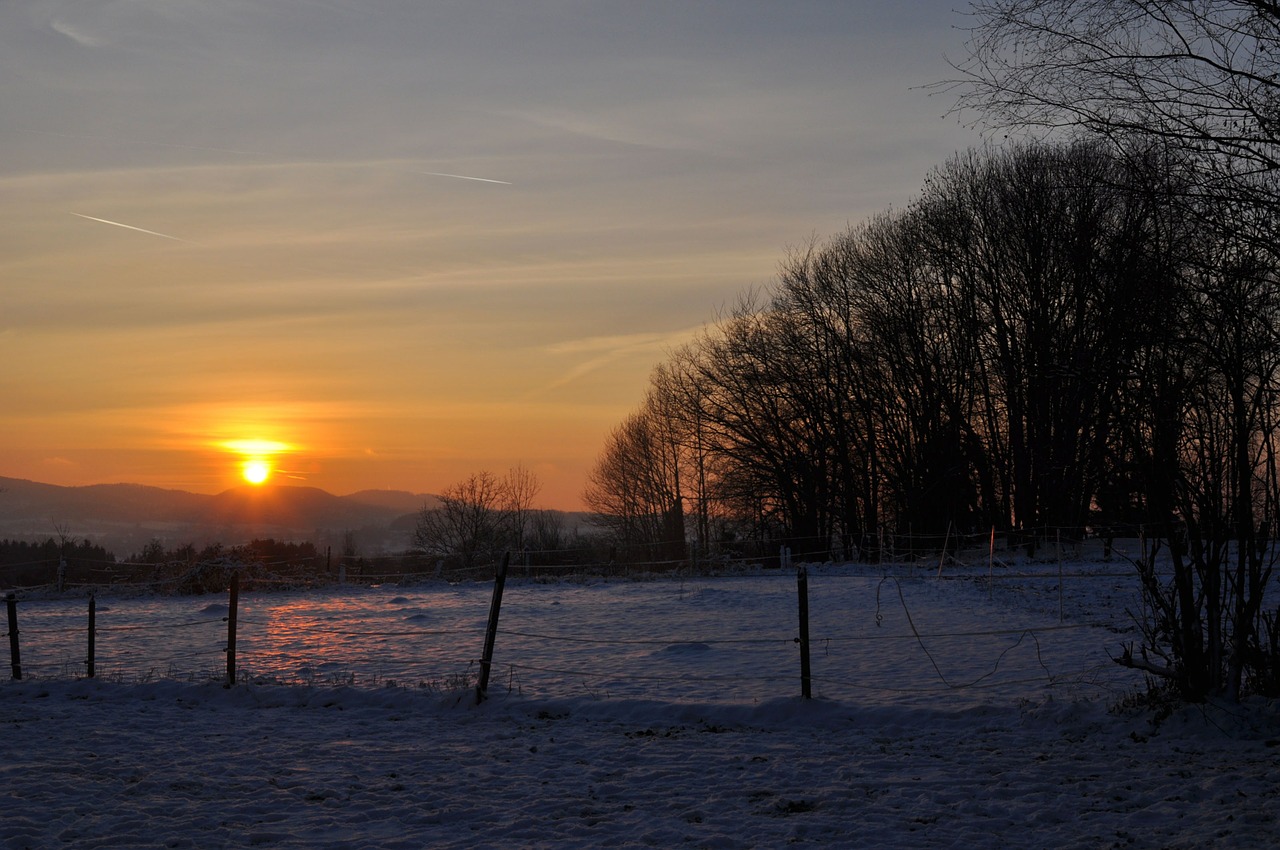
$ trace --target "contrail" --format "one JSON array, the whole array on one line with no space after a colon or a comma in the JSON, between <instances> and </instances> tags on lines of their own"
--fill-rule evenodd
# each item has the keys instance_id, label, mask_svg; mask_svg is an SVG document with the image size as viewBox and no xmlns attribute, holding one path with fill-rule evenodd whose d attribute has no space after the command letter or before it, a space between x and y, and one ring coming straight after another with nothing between
<instances>
[{"instance_id":1,"label":"contrail","mask_svg":"<svg viewBox=\"0 0 1280 850\"><path fill-rule=\"evenodd\" d=\"M509 181L449 173L424 171L367 163L349 163L304 159L272 152L202 145L185 144L134 138L123 138L101 135L77 133L67 133L28 128L17 128L22 132L55 137L98 141L116 144L130 144L187 150L226 153L245 156L281 159L288 163L321 166L390 168L403 172L504 185L515 185ZM119 224L101 219L92 219L110 224Z\"/></svg>"},{"instance_id":2,"label":"contrail","mask_svg":"<svg viewBox=\"0 0 1280 850\"><path fill-rule=\"evenodd\" d=\"M447 173L418 171L416 173L427 175L475 181L505 185L513 185L512 182L499 180Z\"/></svg>"},{"instance_id":3,"label":"contrail","mask_svg":"<svg viewBox=\"0 0 1280 850\"><path fill-rule=\"evenodd\" d=\"M177 237L110 220L74 213L70 214L85 219L119 227L180 242L185 242L189 241Z\"/></svg>"}]
</instances>

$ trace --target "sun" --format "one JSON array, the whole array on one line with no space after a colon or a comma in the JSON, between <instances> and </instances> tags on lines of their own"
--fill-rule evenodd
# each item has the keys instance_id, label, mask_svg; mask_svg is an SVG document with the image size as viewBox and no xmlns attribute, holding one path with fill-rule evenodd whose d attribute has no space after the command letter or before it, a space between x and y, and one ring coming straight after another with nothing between
<instances>
[{"instance_id":1,"label":"sun","mask_svg":"<svg viewBox=\"0 0 1280 850\"><path fill-rule=\"evenodd\" d=\"M244 482L256 487L265 486L274 476L294 477L278 468L282 457L296 451L296 446L276 440L254 438L227 440L216 444L221 450L237 455L235 468Z\"/></svg>"},{"instance_id":2,"label":"sun","mask_svg":"<svg viewBox=\"0 0 1280 850\"><path fill-rule=\"evenodd\" d=\"M243 478L249 483L256 486L264 484L270 476L272 470L271 465L267 460L256 458L244 461L241 469Z\"/></svg>"}]
</instances>

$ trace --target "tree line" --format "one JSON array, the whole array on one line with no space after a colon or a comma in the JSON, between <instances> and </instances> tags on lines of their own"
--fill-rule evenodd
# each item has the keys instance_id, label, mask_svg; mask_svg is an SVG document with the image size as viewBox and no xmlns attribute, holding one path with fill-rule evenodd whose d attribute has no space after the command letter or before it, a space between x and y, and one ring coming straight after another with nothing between
<instances>
[{"instance_id":1,"label":"tree line","mask_svg":"<svg viewBox=\"0 0 1280 850\"><path fill-rule=\"evenodd\" d=\"M1277 292L1274 259L1240 233L1205 229L1199 212L1168 202L1181 189L1167 159L1150 152L1120 158L1094 142L1059 145L1028 143L961 154L930 174L916 202L789 253L770 287L750 295L655 370L643 406L613 431L591 476L585 497L603 525L625 540L663 540L683 531L680 515L686 505L697 545L708 547L730 527L776 537L799 553L826 558L833 547L873 560L893 533L934 534L995 529L1025 535L1030 545L1043 528L1084 531L1167 521L1170 470L1230 476L1231 470L1208 470L1215 458L1267 474L1274 448ZM1222 456L1228 437L1249 458Z\"/></svg>"},{"instance_id":2,"label":"tree line","mask_svg":"<svg viewBox=\"0 0 1280 850\"><path fill-rule=\"evenodd\" d=\"M311 542L278 541L272 538L257 538L245 544L228 546L216 542L200 546L190 543L169 547L154 538L142 550L121 560L103 546L60 532L60 539L49 538L42 542L0 540L0 587L48 585L64 589L68 587L125 584L155 584L157 592L186 593L219 592L225 588L229 570L236 570L251 579L311 579L324 575L327 559Z\"/></svg>"},{"instance_id":3,"label":"tree line","mask_svg":"<svg viewBox=\"0 0 1280 850\"><path fill-rule=\"evenodd\" d=\"M748 296L655 369L642 406L610 433L583 495L601 525L620 540L713 546L744 535L786 542L799 555L877 557L895 534L995 528L1035 544L1037 530L1052 527L1079 534L1116 527L1141 528L1153 545L1135 562L1153 617L1118 660L1170 682L1186 697L1280 691L1280 608L1271 596L1280 500L1276 430L1280 422L1276 213L1280 211L1280 5L1249 0L1180 0L1157 4L1125 0L995 0L973 3L968 59L944 88L990 128L1014 132L1015 142L958 155L929 174L916 201L788 253L771 285ZM1172 576L1157 571L1159 550L1167 554Z\"/></svg>"},{"instance_id":4,"label":"tree line","mask_svg":"<svg viewBox=\"0 0 1280 850\"><path fill-rule=\"evenodd\" d=\"M49 537L42 541L11 540L7 539L0 540L0 585L18 585L53 582L62 568L66 575L79 576L106 562L113 562L116 558L111 552L87 539L77 539L59 530L59 538Z\"/></svg>"}]
</instances>

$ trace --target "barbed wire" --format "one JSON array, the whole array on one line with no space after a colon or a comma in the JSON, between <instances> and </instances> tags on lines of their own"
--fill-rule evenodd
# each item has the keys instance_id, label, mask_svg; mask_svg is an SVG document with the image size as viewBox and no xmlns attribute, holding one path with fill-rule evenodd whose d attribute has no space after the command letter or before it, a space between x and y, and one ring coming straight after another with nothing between
<instances>
[{"instance_id":1,"label":"barbed wire","mask_svg":"<svg viewBox=\"0 0 1280 850\"><path fill-rule=\"evenodd\" d=\"M994 682L985 682L985 678L966 684L957 685L943 682L941 687L928 688L915 685L908 687L895 687L877 684L868 684L827 676L811 676L813 683L826 683L866 691L904 694L937 693L966 690L994 690L1031 684L1042 684L1053 687L1069 684L1077 685L1084 684L1082 677L1093 671L1093 668L1069 675L1057 674L1047 678L1042 676L1013 679L1004 679Z\"/></svg>"},{"instance_id":2,"label":"barbed wire","mask_svg":"<svg viewBox=\"0 0 1280 850\"><path fill-rule=\"evenodd\" d=\"M744 676L736 674L702 674L696 675L648 674L624 673L565 669L513 662L507 662L500 665L504 668L514 670L527 670L590 679L607 679L625 681L663 681L690 684L704 683L710 681L757 681L764 682L793 681L798 677L791 675L776 674L752 676Z\"/></svg>"},{"instance_id":3,"label":"barbed wire","mask_svg":"<svg viewBox=\"0 0 1280 850\"><path fill-rule=\"evenodd\" d=\"M1047 632L1102 628L1111 629L1115 624L1108 622L1087 622L1089 623L1063 624L1055 626L1041 626L1001 629L954 632L938 632L920 633L915 631L899 634L869 634L854 636L811 638L811 643L853 643L895 640L944 639L952 638L1021 635L1028 632Z\"/></svg>"},{"instance_id":4,"label":"barbed wire","mask_svg":"<svg viewBox=\"0 0 1280 850\"><path fill-rule=\"evenodd\" d=\"M918 575L899 575L880 565L833 565L829 571L819 565L809 577L823 581L876 581L877 615L881 607L881 589L892 583L910 631L902 633L835 634L810 639L810 646L846 646L885 640L916 640L941 687L922 690L955 691L1041 683L1051 687L1074 681L1068 675L1051 673L1044 661L1038 635L1048 632L1100 628L1115 629L1115 623L1099 621L974 630L923 631L917 627L902 588L905 582L938 580L932 569L920 570ZM283 682L368 681L390 678L440 680L461 675L437 657L426 663L409 656L338 655L336 661L312 662L300 658L289 661L300 670L315 671L305 674L278 670L277 650L259 645L264 632L279 625L278 619L242 615L237 621L243 628L239 657L242 671L262 666L262 680ZM511 671L537 672L596 681L602 679L644 682L674 682L683 684L739 682L793 682L795 674L648 674L624 666L605 670L578 670L518 661L495 663ZM323 638L399 638L427 640L456 637L477 637L472 631L455 629L362 629L297 618L288 626L293 644L306 652L329 652L326 658L335 657ZM497 633L509 637L579 645L660 646L774 645L799 642L792 634L746 638L688 637L662 639L594 637L502 628ZM953 673L947 674L926 643L938 638L1017 637L997 654L990 670L962 681ZM1136 577L1134 573L1108 570L1047 571L985 572L947 570L943 580L996 581L1012 586L1027 582L1040 586L1055 580L1104 580ZM93 633L101 635L177 630L226 624L227 617L170 620L165 622L97 625ZM1035 677L994 681L1008 655L1028 642L1035 644L1035 658L1044 674ZM226 652L225 648L172 653L153 662L184 676L175 666L193 659L212 658ZM897 689L817 674L810 679L830 686L907 693L921 693L921 687ZM28 638L85 633L85 627L24 627L21 632ZM770 570L722 577L784 581L791 578L791 572ZM277 576L255 576L253 581L265 587L297 587L297 579ZM24 665L33 670L62 669L65 674L79 665L65 659L59 664L42 660ZM130 583L127 587L171 586L184 580L180 575L151 582ZM101 671L112 671L122 656L118 652L97 662ZM532 566L529 573L570 568ZM685 575L664 573L673 580L680 580L683 593ZM124 663L138 665L137 659L129 658ZM517 576L523 565L512 566ZM102 672L103 677L123 674ZM531 582L540 582L542 578L527 578ZM306 641L296 637L305 633Z\"/></svg>"},{"instance_id":5,"label":"barbed wire","mask_svg":"<svg viewBox=\"0 0 1280 850\"><path fill-rule=\"evenodd\" d=\"M691 645L744 644L791 643L796 639L791 637L783 638L706 639L699 638L663 639L627 639L587 638L559 635L550 635L498 628L498 634L572 643L585 643L607 645L651 645L670 646Z\"/></svg>"}]
</instances>

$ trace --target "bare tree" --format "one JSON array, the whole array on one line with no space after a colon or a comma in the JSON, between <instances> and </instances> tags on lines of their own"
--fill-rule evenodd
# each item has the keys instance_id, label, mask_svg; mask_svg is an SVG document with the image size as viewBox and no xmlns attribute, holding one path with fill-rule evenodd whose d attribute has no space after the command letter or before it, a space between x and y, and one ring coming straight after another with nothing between
<instances>
[{"instance_id":1,"label":"bare tree","mask_svg":"<svg viewBox=\"0 0 1280 850\"><path fill-rule=\"evenodd\" d=\"M758 302L748 295L728 316L680 353L680 368L698 390L684 399L698 408L684 415L697 418L704 442L711 455L716 497L739 516L754 517L761 535L776 527L797 557L827 558L839 518L832 495L836 476L838 445L837 426L842 408L832 394L833 384L828 378L829 359L822 356L812 326L803 321L801 312L783 303Z\"/></svg>"},{"instance_id":2,"label":"bare tree","mask_svg":"<svg viewBox=\"0 0 1280 850\"><path fill-rule=\"evenodd\" d=\"M902 213L880 216L824 243L812 242L785 258L776 283L760 296L750 296L656 371L646 407L614 432L593 477L587 498L622 539L658 540L668 505L696 492L698 504L750 519L761 533L778 529L797 554L824 555L833 539L872 558L884 525L944 537L947 529L1085 527L1107 476L1107 449L1135 341L1150 260L1144 247L1158 203L1128 176L1127 166L1094 143L1067 146L1031 145L958 157L931 175L922 198Z\"/></svg>"},{"instance_id":3,"label":"bare tree","mask_svg":"<svg viewBox=\"0 0 1280 850\"><path fill-rule=\"evenodd\" d=\"M608 436L603 452L589 476L583 499L592 512L591 523L607 530L616 542L626 547L639 547L649 557L657 553L656 548L667 539L667 516L679 502L679 467L672 459L679 450L649 406L640 411L631 415Z\"/></svg>"},{"instance_id":4,"label":"bare tree","mask_svg":"<svg viewBox=\"0 0 1280 850\"><path fill-rule=\"evenodd\" d=\"M440 506L421 511L413 536L413 547L427 554L443 558L455 558L463 569L473 568L492 559L505 542L501 507L503 495L498 480L489 472L483 471L445 489L440 495Z\"/></svg>"},{"instance_id":5,"label":"bare tree","mask_svg":"<svg viewBox=\"0 0 1280 850\"><path fill-rule=\"evenodd\" d=\"M520 549L525 546L534 512L533 502L542 487L536 476L521 465L510 469L504 477L498 478L488 471L481 471L445 489L440 495L440 505L420 511L412 540L414 549L432 556L456 560L462 568L469 569L494 560L505 550Z\"/></svg>"},{"instance_id":6,"label":"bare tree","mask_svg":"<svg viewBox=\"0 0 1280 850\"><path fill-rule=\"evenodd\" d=\"M683 368L685 361L677 354L659 366L652 373L646 408L660 423L660 430L669 445L668 463L674 478L674 497L668 511L666 536L672 557L684 557L685 516L691 513L693 518L692 536L699 552L705 554L710 551L713 519L717 513L712 492L712 456L701 405L697 401L703 392L696 373Z\"/></svg>"},{"instance_id":7,"label":"bare tree","mask_svg":"<svg viewBox=\"0 0 1280 850\"><path fill-rule=\"evenodd\" d=\"M962 78L939 85L958 94L958 108L976 110L997 126L1017 128L1082 128L1115 140L1143 137L1180 148L1195 160L1210 189L1224 181L1238 189L1241 176L1273 174L1280 165L1280 6L1265 0L982 0L973 3L968 59L956 65ZM1266 190L1274 202L1274 181L1267 181Z\"/></svg>"},{"instance_id":8,"label":"bare tree","mask_svg":"<svg viewBox=\"0 0 1280 850\"><path fill-rule=\"evenodd\" d=\"M1139 563L1147 600L1159 616L1144 623L1144 645L1126 650L1119 661L1164 677L1191 700L1217 693L1235 700L1247 689L1270 694L1280 690L1280 640L1275 616L1262 609L1279 555L1270 538L1280 521L1276 468L1280 406L1280 276L1265 254L1246 245L1202 238L1197 243L1199 262L1189 270L1177 302L1183 326L1172 333L1171 352L1157 340L1153 347L1156 369L1145 376L1150 407L1141 418L1150 434L1144 481L1156 526L1174 571L1169 579L1158 577L1154 554Z\"/></svg>"},{"instance_id":9,"label":"bare tree","mask_svg":"<svg viewBox=\"0 0 1280 850\"><path fill-rule=\"evenodd\" d=\"M526 542L529 549L542 553L558 552L569 546L569 536L564 512L552 510L535 510L530 514L527 532Z\"/></svg>"},{"instance_id":10,"label":"bare tree","mask_svg":"<svg viewBox=\"0 0 1280 850\"><path fill-rule=\"evenodd\" d=\"M1050 525L1079 530L1089 525L1126 372L1121 366L1131 358L1145 297L1146 235L1154 209L1145 194L1131 186L1126 166L1098 144L1078 143L1068 146L1030 145L956 158L933 175L919 206L922 241L944 287L943 309L956 317L944 325L973 365L971 380L983 387L979 405L988 451L1016 527L1030 532ZM957 408L959 421L971 415L963 404Z\"/></svg>"},{"instance_id":11,"label":"bare tree","mask_svg":"<svg viewBox=\"0 0 1280 850\"><path fill-rule=\"evenodd\" d=\"M510 469L499 484L501 495L501 505L513 549L522 550L528 545L527 537L532 516L534 500L542 488L536 475L524 467L518 465Z\"/></svg>"},{"instance_id":12,"label":"bare tree","mask_svg":"<svg viewBox=\"0 0 1280 850\"><path fill-rule=\"evenodd\" d=\"M1263 595L1273 573L1265 539L1277 525L1275 484L1276 366L1277 213L1280 209L1280 4L1261 0L991 0L974 3L969 59L957 67L963 77L940 85L958 94L957 108L977 110L994 126L1090 133L1112 141L1119 152L1162 156L1183 183L1167 200L1203 225L1204 238L1193 240L1198 254L1176 267L1183 284L1170 300L1182 322L1149 339L1132 363L1138 417L1146 432L1125 431L1151 517L1169 549L1175 575L1167 585L1156 579L1152 559L1139 564L1144 586L1158 617L1146 630L1144 646L1128 648L1119 661L1164 676L1191 700L1217 693L1237 698L1246 684L1268 692L1280 691L1280 623L1262 614Z\"/></svg>"},{"instance_id":13,"label":"bare tree","mask_svg":"<svg viewBox=\"0 0 1280 850\"><path fill-rule=\"evenodd\" d=\"M965 438L966 398L974 391L972 352L964 346L966 326L955 326L950 319L958 312L947 307L948 290L928 264L917 213L878 216L784 266L778 299L800 307L806 322L815 326L818 343L812 356L822 362L830 386L825 403L832 412L837 472L846 530L862 527L859 548L873 550L879 526L888 521L900 529L943 534L948 525L969 525L975 509L972 443Z\"/></svg>"}]
</instances>

